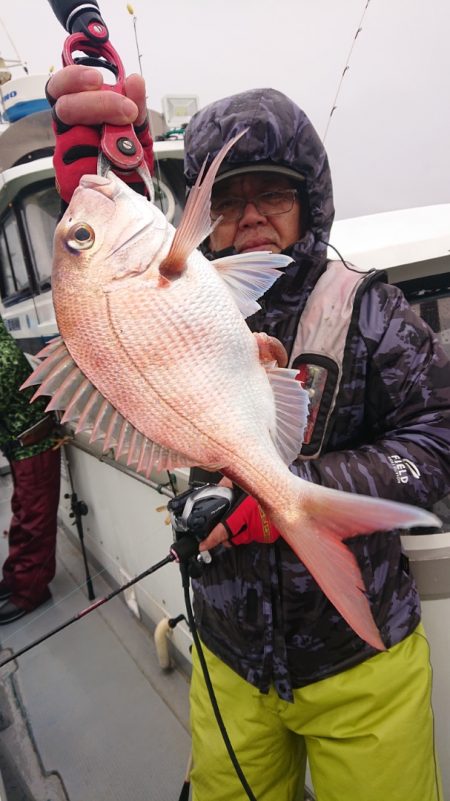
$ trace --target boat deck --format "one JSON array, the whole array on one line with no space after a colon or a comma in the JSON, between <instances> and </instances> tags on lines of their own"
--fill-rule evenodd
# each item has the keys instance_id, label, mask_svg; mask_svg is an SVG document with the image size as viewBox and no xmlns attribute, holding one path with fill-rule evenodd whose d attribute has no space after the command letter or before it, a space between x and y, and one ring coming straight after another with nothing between
<instances>
[{"instance_id":1,"label":"boat deck","mask_svg":"<svg viewBox=\"0 0 450 801\"><path fill-rule=\"evenodd\" d=\"M178 669L164 673L159 665L151 633L133 614L119 596L70 626L0 670L0 801L124 801L129 798L135 801L177 801L183 782L190 749L188 726L188 678ZM51 587L53 598L34 612L13 623L0 627L1 660L6 658L8 649L15 652L89 605L80 553L61 530L58 537L57 572ZM10 476L0 476L0 557L2 564L7 554L7 538L1 534L9 526L11 485ZM104 577L92 570L96 598L104 597L111 589Z\"/></svg>"}]
</instances>

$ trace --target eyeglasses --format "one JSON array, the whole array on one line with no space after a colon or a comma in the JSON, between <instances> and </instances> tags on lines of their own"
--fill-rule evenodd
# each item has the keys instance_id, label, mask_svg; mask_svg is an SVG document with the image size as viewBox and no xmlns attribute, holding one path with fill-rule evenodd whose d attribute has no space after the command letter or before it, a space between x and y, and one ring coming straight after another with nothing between
<instances>
[{"instance_id":1,"label":"eyeglasses","mask_svg":"<svg viewBox=\"0 0 450 801\"><path fill-rule=\"evenodd\" d=\"M257 209L258 213L264 216L273 216L287 213L292 210L298 193L297 189L287 189L262 193L250 198L230 197L211 201L211 218L213 221L221 217L223 221L228 222L235 221L241 219L244 214L246 206L250 203Z\"/></svg>"}]
</instances>

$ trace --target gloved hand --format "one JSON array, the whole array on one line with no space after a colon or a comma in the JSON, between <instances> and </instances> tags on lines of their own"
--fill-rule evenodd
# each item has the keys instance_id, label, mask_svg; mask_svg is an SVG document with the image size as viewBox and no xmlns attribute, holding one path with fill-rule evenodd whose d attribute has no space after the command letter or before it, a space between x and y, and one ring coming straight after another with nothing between
<instances>
[{"instance_id":1,"label":"gloved hand","mask_svg":"<svg viewBox=\"0 0 450 801\"><path fill-rule=\"evenodd\" d=\"M279 539L280 533L270 521L261 507L253 497L248 496L227 519L224 527L228 529L229 539L233 544L238 545L247 544L251 542L272 543Z\"/></svg>"},{"instance_id":2,"label":"gloved hand","mask_svg":"<svg viewBox=\"0 0 450 801\"><path fill-rule=\"evenodd\" d=\"M106 123L122 125L133 122L137 136L143 147L144 157L150 171L153 172L153 144L149 130L145 94L145 84L141 76L133 75L125 80L126 97L102 88L103 78L98 70L78 65L70 65L57 72L49 81L46 89L47 97L52 108L53 126L56 140L54 158L57 191L65 203L69 203L82 175L97 173L97 160L101 135L101 124ZM126 173L116 170L119 177L142 194L146 194L145 186L137 172Z\"/></svg>"},{"instance_id":3,"label":"gloved hand","mask_svg":"<svg viewBox=\"0 0 450 801\"><path fill-rule=\"evenodd\" d=\"M200 551L211 549L221 543L237 545L249 544L251 542L257 542L269 544L275 542L281 534L270 521L255 499L248 495L244 500L224 522L218 524L199 546Z\"/></svg>"}]
</instances>

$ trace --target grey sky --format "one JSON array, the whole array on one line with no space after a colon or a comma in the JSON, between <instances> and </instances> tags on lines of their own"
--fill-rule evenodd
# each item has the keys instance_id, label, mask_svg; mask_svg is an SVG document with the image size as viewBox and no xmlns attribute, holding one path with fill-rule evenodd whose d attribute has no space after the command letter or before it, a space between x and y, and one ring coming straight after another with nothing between
<instances>
[{"instance_id":1,"label":"grey sky","mask_svg":"<svg viewBox=\"0 0 450 801\"><path fill-rule=\"evenodd\" d=\"M167 94L196 93L203 105L221 96L258 86L272 86L287 93L307 111L320 135L324 135L347 58L351 49L350 67L343 79L326 138L334 178L337 218L412 206L450 202L450 50L448 46L450 7L448 0L343 0L227 0L226 4L205 0L171 0L167 2L137 0L132 4L137 20L137 32L151 107L161 110L161 97ZM16 57L4 28L31 72L47 72L51 65L58 67L65 33L53 15L47 0L14 0L0 12L0 52L3 57ZM100 7L110 31L111 42L120 53L127 72L139 71L132 16L122 0L100 0ZM362 31L354 38L363 14Z\"/></svg>"}]
</instances>

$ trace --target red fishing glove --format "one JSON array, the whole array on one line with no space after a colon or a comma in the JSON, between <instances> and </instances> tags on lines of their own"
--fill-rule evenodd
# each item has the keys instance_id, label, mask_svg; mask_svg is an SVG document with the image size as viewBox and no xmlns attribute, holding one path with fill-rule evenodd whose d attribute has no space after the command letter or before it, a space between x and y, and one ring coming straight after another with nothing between
<instances>
[{"instance_id":1,"label":"red fishing glove","mask_svg":"<svg viewBox=\"0 0 450 801\"><path fill-rule=\"evenodd\" d=\"M53 160L55 171L56 188L64 202L68 204L83 174L97 174L97 161L101 136L101 128L81 125L73 126L66 125L58 118L54 106L56 101L46 92L47 98L52 108L52 124L55 135L55 150ZM141 126L134 126L136 134L143 148L144 158L152 175L153 173L154 160L153 151L153 141L150 135L148 118ZM146 188L139 175L135 172L126 173L115 169L116 174L136 191L147 196Z\"/></svg>"},{"instance_id":2,"label":"red fishing glove","mask_svg":"<svg viewBox=\"0 0 450 801\"><path fill-rule=\"evenodd\" d=\"M267 517L265 513L254 498L248 496L227 519L224 524L229 534L230 540L233 544L240 545L252 542L269 543L275 542L280 536L279 532Z\"/></svg>"}]
</instances>

